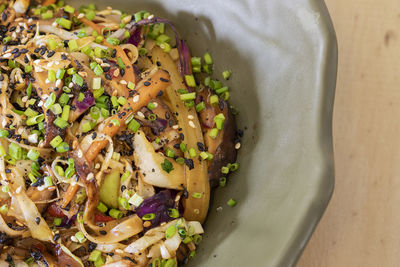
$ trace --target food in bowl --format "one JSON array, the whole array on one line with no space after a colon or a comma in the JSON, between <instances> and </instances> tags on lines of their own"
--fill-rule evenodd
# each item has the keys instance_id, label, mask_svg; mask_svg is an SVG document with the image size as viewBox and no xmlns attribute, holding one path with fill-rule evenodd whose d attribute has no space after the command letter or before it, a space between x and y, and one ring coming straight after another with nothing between
<instances>
[{"instance_id":1,"label":"food in bowl","mask_svg":"<svg viewBox=\"0 0 400 267\"><path fill-rule=\"evenodd\" d=\"M213 61L209 52L202 57L191 57L187 44L182 40L171 22L143 11L130 15L111 8L97 11L94 5L75 8L62 2L44 1L41 5L29 7L29 1L19 0L1 3L1 72L0 169L1 179L0 226L2 250L1 260L11 265L77 266L176 266L192 257L204 231L202 225L207 215L210 196L210 187L225 186L227 175L238 168L236 152L240 145L232 108L228 105L229 89L220 82L211 78ZM232 73L225 70L223 77L227 80ZM235 200L230 200L229 205L235 205Z\"/></svg>"}]
</instances>

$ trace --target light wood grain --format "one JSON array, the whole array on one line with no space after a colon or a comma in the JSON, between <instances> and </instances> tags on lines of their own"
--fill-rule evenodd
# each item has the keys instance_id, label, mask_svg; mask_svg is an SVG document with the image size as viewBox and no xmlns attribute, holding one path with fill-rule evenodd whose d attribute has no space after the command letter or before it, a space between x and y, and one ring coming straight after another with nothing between
<instances>
[{"instance_id":1,"label":"light wood grain","mask_svg":"<svg viewBox=\"0 0 400 267\"><path fill-rule=\"evenodd\" d=\"M375 266L379 267L400 266L400 0L326 0L337 33L339 48L339 63L337 89L334 116L334 138L336 181L335 191L330 204L322 220L299 262L297 267L336 267Z\"/></svg>"}]
</instances>

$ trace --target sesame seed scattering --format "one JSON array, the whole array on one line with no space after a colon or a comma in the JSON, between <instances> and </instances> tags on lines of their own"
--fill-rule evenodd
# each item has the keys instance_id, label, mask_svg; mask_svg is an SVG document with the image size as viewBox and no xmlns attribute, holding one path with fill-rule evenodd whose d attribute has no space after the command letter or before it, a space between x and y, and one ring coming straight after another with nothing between
<instances>
[{"instance_id":1,"label":"sesame seed scattering","mask_svg":"<svg viewBox=\"0 0 400 267\"><path fill-rule=\"evenodd\" d=\"M177 266L185 263L194 256L204 232L202 225L208 212L211 187L226 187L228 175L239 168L236 157L244 131L236 129L235 119L231 107L227 102L230 96L229 88L222 81L232 80L232 70L224 71L218 80L213 73L214 62L210 51L199 57L192 57L186 43L181 38L172 22L145 11L130 14L110 7L100 10L93 3L75 7L63 1L45 0L32 3L28 0L0 2L0 186L2 193L0 200L0 232L2 247L0 259L14 266L39 264L50 266ZM241 204L232 198L226 204L232 207Z\"/></svg>"}]
</instances>

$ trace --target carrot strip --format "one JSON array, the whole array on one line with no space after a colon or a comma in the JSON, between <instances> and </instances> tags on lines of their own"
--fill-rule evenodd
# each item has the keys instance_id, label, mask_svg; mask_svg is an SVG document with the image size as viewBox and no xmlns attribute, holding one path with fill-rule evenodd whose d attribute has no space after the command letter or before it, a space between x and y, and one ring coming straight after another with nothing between
<instances>
[{"instance_id":1,"label":"carrot strip","mask_svg":"<svg viewBox=\"0 0 400 267\"><path fill-rule=\"evenodd\" d=\"M62 199L62 203L61 207L64 208L71 202L74 197L80 186L77 184L73 185L69 185L69 188L68 186L67 190Z\"/></svg>"},{"instance_id":2,"label":"carrot strip","mask_svg":"<svg viewBox=\"0 0 400 267\"><path fill-rule=\"evenodd\" d=\"M170 84L169 78L170 78L169 74L163 70L158 70L152 77L142 80L138 85L137 94L129 98L127 103L119 110L117 114L116 114L106 121L106 125L103 127L102 133L111 137L112 137L125 125L125 121L130 115L139 110L144 106L152 99L156 97L160 91L164 91ZM86 153L86 157L89 162L94 160L102 148L103 149L108 144L108 140L102 140L100 141L94 141L90 146Z\"/></svg>"},{"instance_id":3,"label":"carrot strip","mask_svg":"<svg viewBox=\"0 0 400 267\"><path fill-rule=\"evenodd\" d=\"M45 0L42 4L42 6L47 6L51 4L53 4L57 1L55 0Z\"/></svg>"},{"instance_id":4,"label":"carrot strip","mask_svg":"<svg viewBox=\"0 0 400 267\"><path fill-rule=\"evenodd\" d=\"M98 32L100 35L102 30L102 29L106 27L105 26L97 24L89 20L84 17L79 19L81 20L80 21L84 24L92 28ZM77 12L75 12L75 16L78 17L79 15L79 13Z\"/></svg>"},{"instance_id":5,"label":"carrot strip","mask_svg":"<svg viewBox=\"0 0 400 267\"><path fill-rule=\"evenodd\" d=\"M124 78L127 82L131 81L132 83L136 84L136 77L134 73L132 65L124 50L120 47L118 46L114 46L104 41L103 44L104 45L111 48L116 49L117 53L116 56L121 58L123 62L125 65L125 71Z\"/></svg>"}]
</instances>

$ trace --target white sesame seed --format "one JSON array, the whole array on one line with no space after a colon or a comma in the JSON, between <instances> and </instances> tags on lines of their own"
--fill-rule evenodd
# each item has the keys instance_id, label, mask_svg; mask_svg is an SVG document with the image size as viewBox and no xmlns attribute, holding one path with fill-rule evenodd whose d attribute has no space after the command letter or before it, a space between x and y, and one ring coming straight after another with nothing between
<instances>
[{"instance_id":1,"label":"white sesame seed","mask_svg":"<svg viewBox=\"0 0 400 267\"><path fill-rule=\"evenodd\" d=\"M82 151L80 150L79 149L77 154L80 159L83 155Z\"/></svg>"},{"instance_id":2,"label":"white sesame seed","mask_svg":"<svg viewBox=\"0 0 400 267\"><path fill-rule=\"evenodd\" d=\"M43 105L43 101L41 99L38 104L39 108L40 107Z\"/></svg>"},{"instance_id":3,"label":"white sesame seed","mask_svg":"<svg viewBox=\"0 0 400 267\"><path fill-rule=\"evenodd\" d=\"M138 111L137 114L139 117L144 118L145 118L144 114L142 112Z\"/></svg>"},{"instance_id":4,"label":"white sesame seed","mask_svg":"<svg viewBox=\"0 0 400 267\"><path fill-rule=\"evenodd\" d=\"M223 210L223 208L221 206L217 208L216 211L219 212Z\"/></svg>"},{"instance_id":5,"label":"white sesame seed","mask_svg":"<svg viewBox=\"0 0 400 267\"><path fill-rule=\"evenodd\" d=\"M148 18L149 20L150 18L150 20L154 18L154 14L151 14Z\"/></svg>"},{"instance_id":6,"label":"white sesame seed","mask_svg":"<svg viewBox=\"0 0 400 267\"><path fill-rule=\"evenodd\" d=\"M21 32L20 31L20 28L18 28L14 31L17 33Z\"/></svg>"},{"instance_id":7,"label":"white sesame seed","mask_svg":"<svg viewBox=\"0 0 400 267\"><path fill-rule=\"evenodd\" d=\"M31 57L28 53L26 54L25 54L29 61L31 61Z\"/></svg>"},{"instance_id":8,"label":"white sesame seed","mask_svg":"<svg viewBox=\"0 0 400 267\"><path fill-rule=\"evenodd\" d=\"M189 126L193 128L197 128L196 127L193 121L190 120L189 122Z\"/></svg>"},{"instance_id":9,"label":"white sesame seed","mask_svg":"<svg viewBox=\"0 0 400 267\"><path fill-rule=\"evenodd\" d=\"M47 64L47 68L50 68L54 63L55 62L51 61Z\"/></svg>"},{"instance_id":10,"label":"white sesame seed","mask_svg":"<svg viewBox=\"0 0 400 267\"><path fill-rule=\"evenodd\" d=\"M61 85L62 81L60 80L62 79L57 79L56 84L55 82L56 87L62 86Z\"/></svg>"},{"instance_id":11,"label":"white sesame seed","mask_svg":"<svg viewBox=\"0 0 400 267\"><path fill-rule=\"evenodd\" d=\"M122 254L124 252L120 249L116 249L115 252L119 254Z\"/></svg>"},{"instance_id":12,"label":"white sesame seed","mask_svg":"<svg viewBox=\"0 0 400 267\"><path fill-rule=\"evenodd\" d=\"M73 83L71 81L68 86L70 88L74 87L73 86Z\"/></svg>"},{"instance_id":13,"label":"white sesame seed","mask_svg":"<svg viewBox=\"0 0 400 267\"><path fill-rule=\"evenodd\" d=\"M19 221L16 221L16 224L20 226L24 226L24 224Z\"/></svg>"},{"instance_id":14,"label":"white sesame seed","mask_svg":"<svg viewBox=\"0 0 400 267\"><path fill-rule=\"evenodd\" d=\"M194 119L193 115L188 115L188 119L192 120L193 119Z\"/></svg>"},{"instance_id":15,"label":"white sesame seed","mask_svg":"<svg viewBox=\"0 0 400 267\"><path fill-rule=\"evenodd\" d=\"M137 96L133 97L132 101L135 103L137 103L139 100L139 95L135 95Z\"/></svg>"},{"instance_id":16,"label":"white sesame seed","mask_svg":"<svg viewBox=\"0 0 400 267\"><path fill-rule=\"evenodd\" d=\"M32 23L33 19L31 18L29 18L27 22L28 22L28 24Z\"/></svg>"},{"instance_id":17,"label":"white sesame seed","mask_svg":"<svg viewBox=\"0 0 400 267\"><path fill-rule=\"evenodd\" d=\"M174 129L178 129L179 127L179 125L173 125L172 128Z\"/></svg>"},{"instance_id":18,"label":"white sesame seed","mask_svg":"<svg viewBox=\"0 0 400 267\"><path fill-rule=\"evenodd\" d=\"M20 185L16 190L16 193L19 194L21 192L22 188Z\"/></svg>"},{"instance_id":19,"label":"white sesame seed","mask_svg":"<svg viewBox=\"0 0 400 267\"><path fill-rule=\"evenodd\" d=\"M40 64L40 59L36 59L38 60L34 60L34 64L38 64L36 65Z\"/></svg>"},{"instance_id":20,"label":"white sesame seed","mask_svg":"<svg viewBox=\"0 0 400 267\"><path fill-rule=\"evenodd\" d=\"M89 180L91 180L94 176L94 174L92 172L88 174L86 179Z\"/></svg>"},{"instance_id":21,"label":"white sesame seed","mask_svg":"<svg viewBox=\"0 0 400 267\"><path fill-rule=\"evenodd\" d=\"M103 64L103 61L99 58L95 58L95 61L99 64Z\"/></svg>"},{"instance_id":22,"label":"white sesame seed","mask_svg":"<svg viewBox=\"0 0 400 267\"><path fill-rule=\"evenodd\" d=\"M87 72L79 71L81 72L78 72L79 75L85 78L86 76L87 78Z\"/></svg>"},{"instance_id":23,"label":"white sesame seed","mask_svg":"<svg viewBox=\"0 0 400 267\"><path fill-rule=\"evenodd\" d=\"M100 164L98 163L96 163L95 168L95 169L99 169L100 168Z\"/></svg>"},{"instance_id":24,"label":"white sesame seed","mask_svg":"<svg viewBox=\"0 0 400 267\"><path fill-rule=\"evenodd\" d=\"M154 107L158 107L158 103L157 102L153 102L154 106Z\"/></svg>"},{"instance_id":25,"label":"white sesame seed","mask_svg":"<svg viewBox=\"0 0 400 267\"><path fill-rule=\"evenodd\" d=\"M61 63L58 61L53 62L56 64L54 65L59 65Z\"/></svg>"},{"instance_id":26,"label":"white sesame seed","mask_svg":"<svg viewBox=\"0 0 400 267\"><path fill-rule=\"evenodd\" d=\"M24 44L28 41L28 38L27 37L23 37L25 38L21 39L21 43Z\"/></svg>"},{"instance_id":27,"label":"white sesame seed","mask_svg":"<svg viewBox=\"0 0 400 267\"><path fill-rule=\"evenodd\" d=\"M117 77L119 76L120 72L119 68L118 70L117 68L113 73L114 76Z\"/></svg>"},{"instance_id":28,"label":"white sesame seed","mask_svg":"<svg viewBox=\"0 0 400 267\"><path fill-rule=\"evenodd\" d=\"M3 55L3 58L10 58L12 54L11 53L7 53Z\"/></svg>"},{"instance_id":29,"label":"white sesame seed","mask_svg":"<svg viewBox=\"0 0 400 267\"><path fill-rule=\"evenodd\" d=\"M102 68L106 67L110 67L110 64L106 63L102 62L104 63L99 63L101 67L104 67ZM101 59L98 60L101 61ZM97 57L96 60L97 62Z\"/></svg>"},{"instance_id":30,"label":"white sesame seed","mask_svg":"<svg viewBox=\"0 0 400 267\"><path fill-rule=\"evenodd\" d=\"M47 78L46 77L45 83L48 84L50 83L49 79Z\"/></svg>"},{"instance_id":31,"label":"white sesame seed","mask_svg":"<svg viewBox=\"0 0 400 267\"><path fill-rule=\"evenodd\" d=\"M53 22L52 25L53 27L57 27L59 25L55 22Z\"/></svg>"},{"instance_id":32,"label":"white sesame seed","mask_svg":"<svg viewBox=\"0 0 400 267\"><path fill-rule=\"evenodd\" d=\"M85 15L82 13L80 13L77 18L80 19L82 19Z\"/></svg>"},{"instance_id":33,"label":"white sesame seed","mask_svg":"<svg viewBox=\"0 0 400 267\"><path fill-rule=\"evenodd\" d=\"M71 236L71 238L70 238L72 242L78 242L78 240L75 236Z\"/></svg>"},{"instance_id":34,"label":"white sesame seed","mask_svg":"<svg viewBox=\"0 0 400 267\"><path fill-rule=\"evenodd\" d=\"M239 142L235 144L235 149L237 149L237 150L241 147L241 143Z\"/></svg>"},{"instance_id":35,"label":"white sesame seed","mask_svg":"<svg viewBox=\"0 0 400 267\"><path fill-rule=\"evenodd\" d=\"M122 80L121 79L120 84L126 85L128 83L124 80Z\"/></svg>"},{"instance_id":36,"label":"white sesame seed","mask_svg":"<svg viewBox=\"0 0 400 267\"><path fill-rule=\"evenodd\" d=\"M16 32L13 32L12 35L12 39L16 39L17 35L16 37Z\"/></svg>"},{"instance_id":37,"label":"white sesame seed","mask_svg":"<svg viewBox=\"0 0 400 267\"><path fill-rule=\"evenodd\" d=\"M21 101L22 99L22 103L23 101L24 103L28 100L28 96L23 96L25 97L22 97Z\"/></svg>"}]
</instances>

